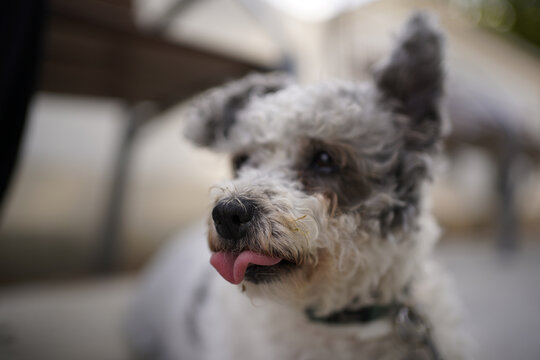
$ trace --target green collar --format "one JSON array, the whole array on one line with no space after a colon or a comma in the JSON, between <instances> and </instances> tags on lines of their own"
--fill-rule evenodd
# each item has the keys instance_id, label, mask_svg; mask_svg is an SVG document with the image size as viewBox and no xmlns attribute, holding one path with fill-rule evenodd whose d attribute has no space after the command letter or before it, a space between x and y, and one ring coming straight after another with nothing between
<instances>
[{"instance_id":1,"label":"green collar","mask_svg":"<svg viewBox=\"0 0 540 360\"><path fill-rule=\"evenodd\" d=\"M412 307L401 303L394 302L386 305L374 305L366 306L356 310L345 310L325 316L317 316L312 309L305 310L309 321L331 325L367 324L374 321L387 317L393 322L394 333L400 340L409 345L410 354L414 354L409 358L419 358L415 355L420 349L426 352L428 358L434 360L443 360L438 350L432 337L430 324L426 317Z\"/></svg>"},{"instance_id":2,"label":"green collar","mask_svg":"<svg viewBox=\"0 0 540 360\"><path fill-rule=\"evenodd\" d=\"M307 309L306 314L309 320L316 322L336 325L355 324L355 323L366 324L370 322L375 321L387 316L394 315L400 307L400 305L396 303L392 303L387 305L375 305L367 306L354 310L345 310L325 316L317 316L312 309Z\"/></svg>"}]
</instances>

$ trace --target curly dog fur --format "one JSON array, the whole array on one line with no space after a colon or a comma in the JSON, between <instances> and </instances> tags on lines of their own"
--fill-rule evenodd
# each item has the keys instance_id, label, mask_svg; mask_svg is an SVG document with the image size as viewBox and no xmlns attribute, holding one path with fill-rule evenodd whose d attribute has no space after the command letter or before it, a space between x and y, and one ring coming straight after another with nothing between
<instances>
[{"instance_id":1,"label":"curly dog fur","mask_svg":"<svg viewBox=\"0 0 540 360\"><path fill-rule=\"evenodd\" d=\"M201 238L179 241L168 247L149 270L133 309L130 330L134 344L151 358L176 359L469 359L465 338L460 331L457 307L445 275L431 259L431 250L440 232L430 212L428 190L433 157L437 154L445 126L439 107L443 92L443 36L427 14L417 13L407 22L391 54L379 64L370 83L334 82L308 86L297 85L284 74L252 75L207 92L194 101L185 133L195 144L231 154L235 178L214 187L211 191L213 210L209 220L207 237L210 253ZM210 256L217 273L207 263Z\"/></svg>"}]
</instances>

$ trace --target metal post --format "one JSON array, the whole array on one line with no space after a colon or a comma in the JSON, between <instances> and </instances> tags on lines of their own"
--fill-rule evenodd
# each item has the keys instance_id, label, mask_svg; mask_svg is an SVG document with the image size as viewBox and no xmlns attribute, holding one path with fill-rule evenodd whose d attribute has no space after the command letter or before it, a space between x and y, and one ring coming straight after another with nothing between
<instances>
[{"instance_id":1,"label":"metal post","mask_svg":"<svg viewBox=\"0 0 540 360\"><path fill-rule=\"evenodd\" d=\"M96 271L100 273L109 273L115 270L118 265L118 259L121 247L120 234L122 225L124 205L132 152L135 144L138 132L145 121L155 113L154 106L149 102L132 105L128 105L126 111L126 122L114 165L107 206L104 213L105 215L103 222L102 234L97 245Z\"/></svg>"},{"instance_id":2,"label":"metal post","mask_svg":"<svg viewBox=\"0 0 540 360\"><path fill-rule=\"evenodd\" d=\"M518 246L518 218L515 200L515 175L513 171L515 169L514 162L517 157L517 149L516 138L508 131L502 138L501 150L498 162L498 190L500 202L498 203L499 211L498 215L499 231L497 244L499 249L502 253L511 253L517 250Z\"/></svg>"}]
</instances>

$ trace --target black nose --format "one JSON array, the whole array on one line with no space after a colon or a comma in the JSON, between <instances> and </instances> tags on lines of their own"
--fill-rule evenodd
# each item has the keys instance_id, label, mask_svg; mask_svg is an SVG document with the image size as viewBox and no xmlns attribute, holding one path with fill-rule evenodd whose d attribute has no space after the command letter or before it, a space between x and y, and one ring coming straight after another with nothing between
<instances>
[{"instance_id":1,"label":"black nose","mask_svg":"<svg viewBox=\"0 0 540 360\"><path fill-rule=\"evenodd\" d=\"M235 240L244 237L249 227L249 224L253 217L255 212L255 206L253 202L249 200L236 198L231 200L221 201L217 203L212 212L212 218L213 218L216 230L220 236L226 239L231 239Z\"/></svg>"}]
</instances>

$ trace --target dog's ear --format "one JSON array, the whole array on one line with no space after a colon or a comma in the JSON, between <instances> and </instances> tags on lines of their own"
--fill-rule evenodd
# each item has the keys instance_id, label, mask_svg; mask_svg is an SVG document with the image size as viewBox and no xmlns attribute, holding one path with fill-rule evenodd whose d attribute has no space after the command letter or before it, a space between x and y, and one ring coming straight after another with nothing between
<instances>
[{"instance_id":1,"label":"dog's ear","mask_svg":"<svg viewBox=\"0 0 540 360\"><path fill-rule=\"evenodd\" d=\"M187 113L188 122L185 131L185 136L199 146L218 147L220 143L227 139L231 126L236 122L238 113L254 98L263 96L270 93L276 92L292 83L291 79L288 75L280 73L272 73L268 74L251 74L239 80L228 83L220 87L214 88L204 93L192 102L191 106Z\"/></svg>"},{"instance_id":2,"label":"dog's ear","mask_svg":"<svg viewBox=\"0 0 540 360\"><path fill-rule=\"evenodd\" d=\"M443 37L433 18L424 12L414 13L405 25L391 54L375 70L375 82L382 96L382 101L394 111L406 116L409 122L405 137L405 144L407 148L414 150L424 150L432 148L440 137L442 130L442 119L439 109L439 104L443 90L443 80L444 76L442 67L443 53Z\"/></svg>"}]
</instances>

